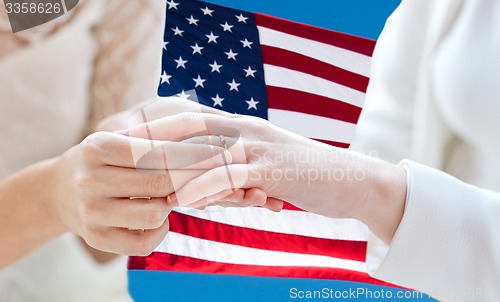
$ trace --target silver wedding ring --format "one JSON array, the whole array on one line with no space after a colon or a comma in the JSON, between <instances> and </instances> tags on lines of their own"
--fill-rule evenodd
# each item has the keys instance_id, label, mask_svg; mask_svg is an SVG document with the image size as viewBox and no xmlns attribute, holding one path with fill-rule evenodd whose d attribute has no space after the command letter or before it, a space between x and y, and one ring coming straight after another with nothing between
<instances>
[{"instance_id":1,"label":"silver wedding ring","mask_svg":"<svg viewBox=\"0 0 500 302\"><path fill-rule=\"evenodd\" d=\"M231 188L231 189L234 193L236 191L234 185L232 177L230 173L230 172L227 160L224 153L222 153L222 155L226 171L227 175ZM219 135L220 140L220 144L222 148L224 148L227 152L227 144L226 139L223 135Z\"/></svg>"},{"instance_id":2,"label":"silver wedding ring","mask_svg":"<svg viewBox=\"0 0 500 302\"><path fill-rule=\"evenodd\" d=\"M226 151L227 149L227 144L224 136L223 135L219 135L221 147L225 149Z\"/></svg>"}]
</instances>

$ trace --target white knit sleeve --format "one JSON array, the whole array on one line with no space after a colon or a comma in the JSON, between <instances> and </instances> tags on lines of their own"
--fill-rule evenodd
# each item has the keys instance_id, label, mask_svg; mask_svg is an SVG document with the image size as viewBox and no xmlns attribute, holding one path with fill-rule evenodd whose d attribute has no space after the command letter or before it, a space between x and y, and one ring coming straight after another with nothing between
<instances>
[{"instance_id":1,"label":"white knit sleeve","mask_svg":"<svg viewBox=\"0 0 500 302\"><path fill-rule=\"evenodd\" d=\"M406 160L400 163L407 167L409 182L407 203L403 218L390 245L386 246L373 236L368 241L368 263L370 273L377 278L424 292L442 301L500 301L500 289L497 285L500 268L500 204L500 194L479 188L463 182L444 172Z\"/></svg>"}]
</instances>

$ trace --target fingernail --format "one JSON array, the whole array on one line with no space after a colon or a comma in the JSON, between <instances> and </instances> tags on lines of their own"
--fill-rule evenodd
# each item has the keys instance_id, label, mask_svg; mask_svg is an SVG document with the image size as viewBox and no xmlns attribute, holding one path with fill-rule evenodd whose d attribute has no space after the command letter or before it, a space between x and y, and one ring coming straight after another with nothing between
<instances>
[{"instance_id":1,"label":"fingernail","mask_svg":"<svg viewBox=\"0 0 500 302\"><path fill-rule=\"evenodd\" d=\"M177 198L175 194L175 193L168 195L167 198L167 204L173 206L178 206L178 203Z\"/></svg>"}]
</instances>

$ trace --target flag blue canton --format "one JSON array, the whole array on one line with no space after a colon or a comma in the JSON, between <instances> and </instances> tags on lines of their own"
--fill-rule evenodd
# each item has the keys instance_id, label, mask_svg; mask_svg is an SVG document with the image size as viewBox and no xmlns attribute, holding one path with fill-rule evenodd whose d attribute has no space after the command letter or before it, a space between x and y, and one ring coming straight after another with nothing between
<instances>
[{"instance_id":1,"label":"flag blue canton","mask_svg":"<svg viewBox=\"0 0 500 302\"><path fill-rule=\"evenodd\" d=\"M189 91L195 90L199 103L233 113L252 115L267 119L267 105L263 63L258 31L254 15L250 13L199 1L183 1L179 4L171 0L167 2L167 13L164 37L164 49L162 59L162 73L158 92L159 96L168 96L177 95L184 98L193 99L189 96Z\"/></svg>"}]
</instances>

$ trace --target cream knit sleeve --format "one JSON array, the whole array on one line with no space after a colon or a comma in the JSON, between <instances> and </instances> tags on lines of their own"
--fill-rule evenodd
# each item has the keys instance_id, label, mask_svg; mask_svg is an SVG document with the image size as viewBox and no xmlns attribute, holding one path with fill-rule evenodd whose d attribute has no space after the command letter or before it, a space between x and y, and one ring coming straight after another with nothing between
<instances>
[{"instance_id":1,"label":"cream knit sleeve","mask_svg":"<svg viewBox=\"0 0 500 302\"><path fill-rule=\"evenodd\" d=\"M165 16L165 2L154 0L136 0L132 1L114 0L107 0L105 13L101 21L94 29L99 48L94 68L94 76L91 85L91 108L90 127L94 127L98 121L109 115L125 109L138 102L155 97L160 71L160 64L163 41L163 23Z\"/></svg>"}]
</instances>

